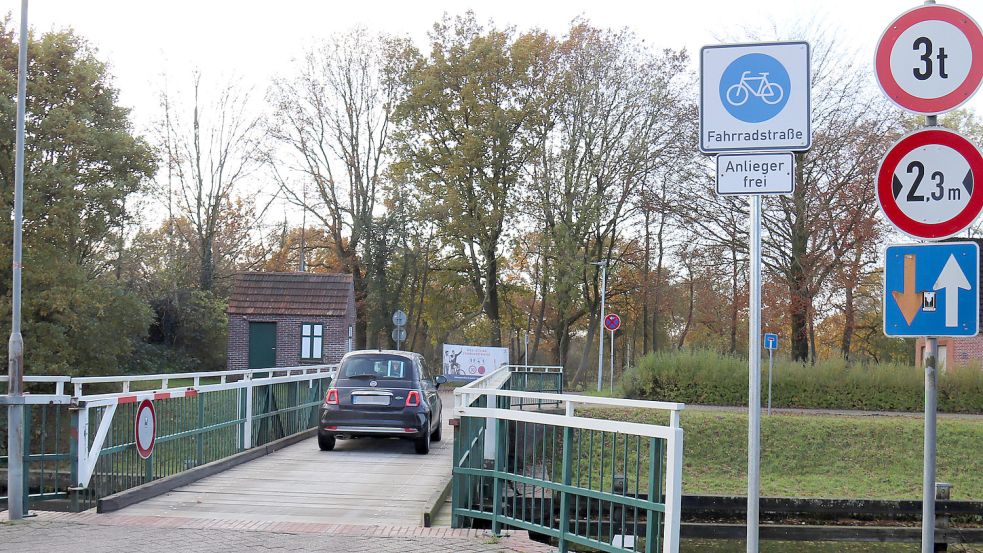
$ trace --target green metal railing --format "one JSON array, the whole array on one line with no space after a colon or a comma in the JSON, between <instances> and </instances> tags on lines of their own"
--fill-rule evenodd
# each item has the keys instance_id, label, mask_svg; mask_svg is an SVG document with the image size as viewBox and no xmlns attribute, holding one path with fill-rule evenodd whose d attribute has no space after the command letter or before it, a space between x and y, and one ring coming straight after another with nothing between
<instances>
[{"instance_id":1,"label":"green metal railing","mask_svg":"<svg viewBox=\"0 0 983 553\"><path fill-rule=\"evenodd\" d=\"M27 404L24 463L26 503L36 507L45 500L67 499L72 510L92 508L98 499L226 457L316 427L319 407L332 378L331 367L307 367L287 369L111 378L84 378L71 380L76 389L72 396L60 395L56 405ZM152 456L141 459L135 445L135 415L141 399L152 399L156 410L157 432ZM86 394L83 385L102 393ZM124 390L105 393L107 387L120 387ZM6 409L0 409L0 421L6 421ZM0 467L5 467L8 459L0 455ZM6 455L6 435L0 453ZM141 391L130 391L137 387L152 389ZM191 385L171 388L175 383Z\"/></svg>"},{"instance_id":2,"label":"green metal railing","mask_svg":"<svg viewBox=\"0 0 983 553\"><path fill-rule=\"evenodd\" d=\"M681 491L682 431L678 426L678 412L683 405L556 394L514 389L531 387L521 367L456 391L456 421L452 500L452 524L456 527L489 526L496 534L508 526L551 536L562 553L575 546L615 553L633 551L678 552L679 503ZM575 404L588 403L667 409L673 413L671 427L574 417ZM566 405L564 415L525 410L537 401Z\"/></svg>"}]
</instances>

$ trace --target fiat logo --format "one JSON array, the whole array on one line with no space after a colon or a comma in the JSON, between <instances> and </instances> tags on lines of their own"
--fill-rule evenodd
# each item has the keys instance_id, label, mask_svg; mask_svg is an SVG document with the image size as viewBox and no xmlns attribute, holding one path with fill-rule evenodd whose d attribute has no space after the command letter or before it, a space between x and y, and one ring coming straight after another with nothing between
<instances>
[{"instance_id":1,"label":"fiat logo","mask_svg":"<svg viewBox=\"0 0 983 553\"><path fill-rule=\"evenodd\" d=\"M369 383L369 385L372 387L377 387L378 384L377 381L374 380Z\"/></svg>"}]
</instances>

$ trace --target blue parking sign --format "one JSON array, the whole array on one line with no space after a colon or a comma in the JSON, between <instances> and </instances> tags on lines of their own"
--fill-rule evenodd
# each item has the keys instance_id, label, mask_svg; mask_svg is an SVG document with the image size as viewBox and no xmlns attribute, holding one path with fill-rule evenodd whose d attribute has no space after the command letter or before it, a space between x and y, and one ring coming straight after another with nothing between
<instances>
[{"instance_id":1,"label":"blue parking sign","mask_svg":"<svg viewBox=\"0 0 983 553\"><path fill-rule=\"evenodd\" d=\"M977 335L979 325L979 246L974 242L950 242L930 244L889 246L885 249L884 331L887 336L905 337L938 336L966 337Z\"/></svg>"},{"instance_id":2,"label":"blue parking sign","mask_svg":"<svg viewBox=\"0 0 983 553\"><path fill-rule=\"evenodd\" d=\"M778 350L778 335L774 333L764 333L764 349L769 350Z\"/></svg>"}]
</instances>

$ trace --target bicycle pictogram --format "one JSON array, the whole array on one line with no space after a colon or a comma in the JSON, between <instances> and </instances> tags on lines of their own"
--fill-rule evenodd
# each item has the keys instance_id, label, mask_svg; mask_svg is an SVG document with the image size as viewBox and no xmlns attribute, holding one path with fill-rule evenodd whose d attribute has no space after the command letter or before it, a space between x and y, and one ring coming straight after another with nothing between
<instances>
[{"instance_id":1,"label":"bicycle pictogram","mask_svg":"<svg viewBox=\"0 0 983 553\"><path fill-rule=\"evenodd\" d=\"M759 123L770 120L783 110L792 91L787 69L774 57L760 53L751 53L736 58L724 69L719 82L719 95L721 103L728 113L740 121L751 123Z\"/></svg>"},{"instance_id":2,"label":"bicycle pictogram","mask_svg":"<svg viewBox=\"0 0 983 553\"><path fill-rule=\"evenodd\" d=\"M779 84L768 81L769 72L762 72L755 76L751 76L752 71L743 71L739 82L728 88L725 96L728 103L735 107L745 104L751 96L759 98L768 105L778 104L784 98L784 90Z\"/></svg>"}]
</instances>

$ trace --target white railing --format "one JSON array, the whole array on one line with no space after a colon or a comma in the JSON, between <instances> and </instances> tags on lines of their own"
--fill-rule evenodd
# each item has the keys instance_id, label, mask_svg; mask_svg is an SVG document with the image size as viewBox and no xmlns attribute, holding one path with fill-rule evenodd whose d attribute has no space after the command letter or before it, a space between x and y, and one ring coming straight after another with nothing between
<instances>
[{"instance_id":1,"label":"white railing","mask_svg":"<svg viewBox=\"0 0 983 553\"><path fill-rule=\"evenodd\" d=\"M244 450L253 447L252 440L254 417L269 417L271 413L260 413L254 416L253 396L256 389L271 390L272 384L305 384L311 396L320 389L318 381L336 376L338 365L310 365L300 366L224 371L88 377L46 376L25 376L25 383L54 384L54 394L26 394L22 396L0 395L0 405L16 403L30 405L68 405L76 434L73 438L73 462L77 468L77 481L72 484L79 489L88 487L113 426L118 407L145 400L160 401L198 396L212 392L234 390L236 394L234 404L226 406L223 421L211 421L211 427L235 424L242 429L238 433L236 450ZM91 394L91 387L96 385L118 389L113 391L98 390ZM312 409L316 409L317 398L306 398ZM184 434L202 433L202 428L178 432ZM200 424L202 411L193 411ZM180 411L182 415L192 416L192 412ZM0 383L8 382L8 377L2 376ZM72 390L71 396L65 391L69 385ZM186 421L174 422L179 428ZM285 410L297 410L296 406Z\"/></svg>"}]
</instances>

